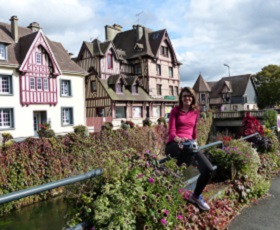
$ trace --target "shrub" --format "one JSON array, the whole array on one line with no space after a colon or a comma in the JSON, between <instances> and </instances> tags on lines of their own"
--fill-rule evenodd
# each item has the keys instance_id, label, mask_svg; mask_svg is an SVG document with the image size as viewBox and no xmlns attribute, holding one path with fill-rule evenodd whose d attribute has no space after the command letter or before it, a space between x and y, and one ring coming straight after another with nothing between
<instances>
[{"instance_id":1,"label":"shrub","mask_svg":"<svg viewBox=\"0 0 280 230\"><path fill-rule=\"evenodd\" d=\"M271 129L273 127L277 126L277 111L273 110L269 110L265 111L265 112L263 116L264 124L266 127L267 128Z\"/></svg>"},{"instance_id":2,"label":"shrub","mask_svg":"<svg viewBox=\"0 0 280 230\"><path fill-rule=\"evenodd\" d=\"M78 134L76 135L86 136L87 131L87 127L83 125L78 125L73 127L74 129L74 133Z\"/></svg>"},{"instance_id":3,"label":"shrub","mask_svg":"<svg viewBox=\"0 0 280 230\"><path fill-rule=\"evenodd\" d=\"M121 128L125 130L129 129L130 127L130 125L123 122L122 124L121 122Z\"/></svg>"},{"instance_id":4,"label":"shrub","mask_svg":"<svg viewBox=\"0 0 280 230\"><path fill-rule=\"evenodd\" d=\"M94 182L86 181L82 187L78 186L69 198L69 200L75 207L68 215L68 225L73 226L82 220L93 223L95 229L162 229L165 227L170 228L177 225L182 221L178 217L183 211L183 203L186 203L182 195L178 192L183 185L181 181L170 173L166 171L157 170L155 166L156 157L152 154L147 153L143 155L135 153L131 148L121 152L117 151L109 152L100 167L104 168L104 175ZM176 164L172 164L176 167Z\"/></svg>"},{"instance_id":5,"label":"shrub","mask_svg":"<svg viewBox=\"0 0 280 230\"><path fill-rule=\"evenodd\" d=\"M3 142L4 143L12 139L13 139L13 137L10 133L6 132L4 132L3 134L2 132Z\"/></svg>"},{"instance_id":6,"label":"shrub","mask_svg":"<svg viewBox=\"0 0 280 230\"><path fill-rule=\"evenodd\" d=\"M55 136L55 134L54 130L51 129L51 124L49 123L45 123L43 124L39 124L39 128L40 128L37 132L39 137L42 138L50 138Z\"/></svg>"},{"instance_id":7,"label":"shrub","mask_svg":"<svg viewBox=\"0 0 280 230\"><path fill-rule=\"evenodd\" d=\"M262 125L259 122L255 117L251 116L249 112L248 111L243 119L242 124L242 130L240 134L242 136L247 136L253 134L257 132L261 135L263 135L264 134Z\"/></svg>"},{"instance_id":8,"label":"shrub","mask_svg":"<svg viewBox=\"0 0 280 230\"><path fill-rule=\"evenodd\" d=\"M143 126L152 126L152 122L148 117L144 119L142 123L143 123Z\"/></svg>"},{"instance_id":9,"label":"shrub","mask_svg":"<svg viewBox=\"0 0 280 230\"><path fill-rule=\"evenodd\" d=\"M222 180L229 179L233 180L237 178L240 178L245 175L252 177L257 174L257 170L260 164L260 160L258 154L255 149L251 147L250 143L243 141L237 140L230 141L228 146L223 149L213 149L209 151L212 160L214 164L218 165L218 169L219 173L217 173L218 180Z\"/></svg>"},{"instance_id":10,"label":"shrub","mask_svg":"<svg viewBox=\"0 0 280 230\"><path fill-rule=\"evenodd\" d=\"M164 124L162 125L167 126L167 123L165 117L161 117L157 119L158 125Z\"/></svg>"},{"instance_id":11,"label":"shrub","mask_svg":"<svg viewBox=\"0 0 280 230\"><path fill-rule=\"evenodd\" d=\"M135 123L131 121L127 121L124 123L130 126L130 128L134 128L135 127Z\"/></svg>"},{"instance_id":12,"label":"shrub","mask_svg":"<svg viewBox=\"0 0 280 230\"><path fill-rule=\"evenodd\" d=\"M200 115L201 118L205 120L207 116L205 112L201 112Z\"/></svg>"},{"instance_id":13,"label":"shrub","mask_svg":"<svg viewBox=\"0 0 280 230\"><path fill-rule=\"evenodd\" d=\"M213 115L214 114L210 111L209 111L206 113L207 117L212 119Z\"/></svg>"},{"instance_id":14,"label":"shrub","mask_svg":"<svg viewBox=\"0 0 280 230\"><path fill-rule=\"evenodd\" d=\"M113 124L110 122L106 122L102 125L101 130L112 130L113 128Z\"/></svg>"}]
</instances>

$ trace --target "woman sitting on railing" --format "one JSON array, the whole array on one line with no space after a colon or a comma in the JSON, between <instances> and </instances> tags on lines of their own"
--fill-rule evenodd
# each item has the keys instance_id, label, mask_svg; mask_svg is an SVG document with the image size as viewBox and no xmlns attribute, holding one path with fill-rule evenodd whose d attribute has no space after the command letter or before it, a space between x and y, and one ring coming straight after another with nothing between
<instances>
[{"instance_id":1,"label":"woman sitting on railing","mask_svg":"<svg viewBox=\"0 0 280 230\"><path fill-rule=\"evenodd\" d=\"M199 110L197 109L195 92L190 87L184 87L181 91L179 97L179 106L175 107L171 110L169 121L169 133L168 142L165 151L166 155L177 158L177 163L180 167L184 163L188 166L194 163L196 164L200 173L195 190L189 198L189 201L195 204L197 204L200 209L205 210L209 210L210 208L208 204L204 201L201 194L203 190L209 181L211 177L213 170L213 166L207 158L202 151L198 152L187 151L183 151L181 147L180 143L184 142L188 140L196 140L197 136L196 126L197 126L199 115Z\"/></svg>"}]
</instances>

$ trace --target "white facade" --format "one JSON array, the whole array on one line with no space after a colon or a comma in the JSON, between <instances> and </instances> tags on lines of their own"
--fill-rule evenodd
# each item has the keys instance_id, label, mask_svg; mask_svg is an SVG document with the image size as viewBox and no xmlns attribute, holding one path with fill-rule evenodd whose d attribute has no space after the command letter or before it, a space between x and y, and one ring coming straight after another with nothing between
<instances>
[{"instance_id":1,"label":"white facade","mask_svg":"<svg viewBox=\"0 0 280 230\"><path fill-rule=\"evenodd\" d=\"M52 128L56 134L61 134L71 132L73 132L73 126L80 125L85 125L85 107L84 76L73 76L65 74L57 77L58 95L58 103L52 107L48 104L31 104L27 106L22 106L20 102L20 96L19 73L14 69L4 68L6 69L0 68L0 74L12 75L12 85L13 91L12 95L6 95L0 94L0 109L13 109L13 128L0 128L0 134L7 132L11 134L14 138L21 137L37 136L36 132L34 131L36 115L38 113L37 124L42 123L42 118L40 117L40 113L46 114L46 122L50 122ZM62 108L72 108L73 114L73 124L65 125L62 124ZM72 96L68 97L61 97L61 79L69 80L71 83Z\"/></svg>"}]
</instances>

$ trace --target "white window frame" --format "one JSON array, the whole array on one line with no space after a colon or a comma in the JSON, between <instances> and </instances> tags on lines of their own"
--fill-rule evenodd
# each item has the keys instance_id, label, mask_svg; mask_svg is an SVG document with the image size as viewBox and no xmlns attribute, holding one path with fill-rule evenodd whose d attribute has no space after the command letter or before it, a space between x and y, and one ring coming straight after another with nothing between
<instances>
[{"instance_id":1,"label":"white window frame","mask_svg":"<svg viewBox=\"0 0 280 230\"><path fill-rule=\"evenodd\" d=\"M38 91L42 91L43 87L42 82L42 78L37 78L37 82L36 86L37 84L37 89Z\"/></svg>"},{"instance_id":2,"label":"white window frame","mask_svg":"<svg viewBox=\"0 0 280 230\"><path fill-rule=\"evenodd\" d=\"M44 86L44 91L48 91L49 89L49 83L48 78L44 78L43 80Z\"/></svg>"},{"instance_id":3,"label":"white window frame","mask_svg":"<svg viewBox=\"0 0 280 230\"><path fill-rule=\"evenodd\" d=\"M0 46L0 60L7 60L7 49L6 45L1 43Z\"/></svg>"},{"instance_id":4,"label":"white window frame","mask_svg":"<svg viewBox=\"0 0 280 230\"><path fill-rule=\"evenodd\" d=\"M11 95L13 93L12 88L12 76L8 75L0 75L0 94L5 95ZM5 92L4 90L5 88Z\"/></svg>"},{"instance_id":5,"label":"white window frame","mask_svg":"<svg viewBox=\"0 0 280 230\"><path fill-rule=\"evenodd\" d=\"M73 109L72 107L62 107L61 110L61 114L62 126L69 126L74 124Z\"/></svg>"},{"instance_id":6,"label":"white window frame","mask_svg":"<svg viewBox=\"0 0 280 230\"><path fill-rule=\"evenodd\" d=\"M60 91L61 89L60 95L63 97L68 97L72 96L71 84L71 80L63 79L61 79L60 84Z\"/></svg>"},{"instance_id":7,"label":"white window frame","mask_svg":"<svg viewBox=\"0 0 280 230\"><path fill-rule=\"evenodd\" d=\"M173 67L169 67L169 77L172 78L175 76L172 74L174 74L173 71Z\"/></svg>"},{"instance_id":8,"label":"white window frame","mask_svg":"<svg viewBox=\"0 0 280 230\"><path fill-rule=\"evenodd\" d=\"M32 77L30 79L30 90L36 90L35 85L35 79L36 78Z\"/></svg>"},{"instance_id":9,"label":"white window frame","mask_svg":"<svg viewBox=\"0 0 280 230\"><path fill-rule=\"evenodd\" d=\"M9 129L10 129L14 128L14 115L13 115L14 113L13 108L0 108L0 130Z\"/></svg>"},{"instance_id":10,"label":"white window frame","mask_svg":"<svg viewBox=\"0 0 280 230\"><path fill-rule=\"evenodd\" d=\"M38 64L42 64L42 54L37 52L36 55L36 63Z\"/></svg>"}]
</instances>

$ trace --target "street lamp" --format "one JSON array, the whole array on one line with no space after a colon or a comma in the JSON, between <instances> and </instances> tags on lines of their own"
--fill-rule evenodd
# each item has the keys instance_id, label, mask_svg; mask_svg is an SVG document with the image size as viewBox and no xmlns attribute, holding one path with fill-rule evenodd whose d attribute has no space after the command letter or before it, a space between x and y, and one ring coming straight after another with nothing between
<instances>
[{"instance_id":1,"label":"street lamp","mask_svg":"<svg viewBox=\"0 0 280 230\"><path fill-rule=\"evenodd\" d=\"M229 76L230 78L230 66L226 64L223 65L227 67L228 67Z\"/></svg>"}]
</instances>

